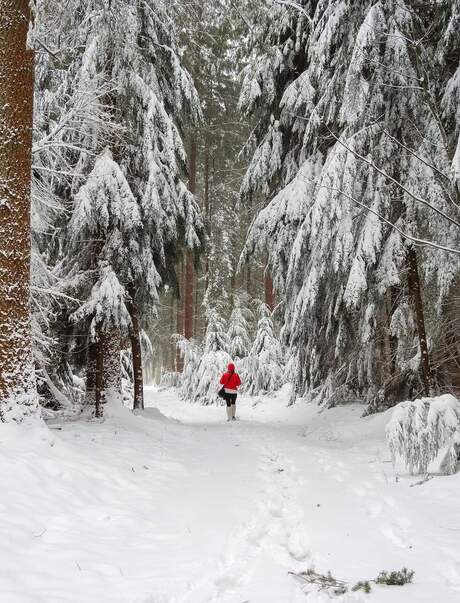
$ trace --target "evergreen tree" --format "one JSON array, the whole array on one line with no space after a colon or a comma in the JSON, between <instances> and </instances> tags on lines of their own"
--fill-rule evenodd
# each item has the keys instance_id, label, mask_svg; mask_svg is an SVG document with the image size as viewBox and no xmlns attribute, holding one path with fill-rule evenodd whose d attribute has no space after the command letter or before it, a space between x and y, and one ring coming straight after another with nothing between
<instances>
[{"instance_id":1,"label":"evergreen tree","mask_svg":"<svg viewBox=\"0 0 460 603\"><path fill-rule=\"evenodd\" d=\"M386 404L418 390L427 391L433 386L427 331L437 319L436 310L448 296L458 274L459 218L454 179L447 145L442 107L449 105L443 99L457 77L452 57L459 49L453 43L448 61L438 52L459 11L456 2L433 6L427 12L415 2L299 2L271 8L257 30L253 47L255 56L247 71L241 99L242 108L258 117L253 158L243 186L244 196L258 192L264 195L269 205L259 214L250 231L246 251L268 253L276 288L285 293L283 338L288 345L298 394L322 390L321 398L333 403L338 397L367 399L377 406L384 400ZM423 252L413 246L427 239ZM440 81L434 75L440 69L444 74ZM439 248L450 248L454 253L440 252ZM426 39L423 49L416 41Z\"/></svg>"},{"instance_id":2,"label":"evergreen tree","mask_svg":"<svg viewBox=\"0 0 460 603\"><path fill-rule=\"evenodd\" d=\"M229 353L233 360L237 361L244 358L248 355L251 348L250 326L249 322L252 318L252 313L239 302L238 301L230 316L228 332L229 346Z\"/></svg>"},{"instance_id":3,"label":"evergreen tree","mask_svg":"<svg viewBox=\"0 0 460 603\"><path fill-rule=\"evenodd\" d=\"M181 138L181 132L188 120L198 118L199 107L192 81L181 65L176 42L176 34L169 7L162 2L128 2L121 0L101 3L73 1L71 11L65 11L64 32L78 38L80 52L69 62L65 84L72 90L97 90L91 101L109 112L110 120L97 119L92 133L90 118L85 122L90 133L83 141L88 145L65 144L76 152L79 175L64 187L74 218L60 227L64 238L70 232L76 243L88 234L92 237L87 254L83 253L74 258L75 247L58 251L59 272L73 287L82 273L94 277L84 284L89 295L101 291L100 279L107 276L110 264L111 283L116 276L129 318L123 322L129 326L132 349L135 407L142 408L142 354L140 336L142 326L153 316L159 285L176 284L175 263L183 245L195 250L201 246L202 225L198 207L182 180L186 157ZM106 209L107 215L78 224L77 215L87 203ZM93 371L95 347L89 344L88 366ZM100 155L101 141L108 150L103 160ZM99 305L88 300L84 307L86 311ZM51 7L43 0L45 14ZM102 176L106 179L103 184L95 181ZM63 272L70 265L70 276ZM60 260L63 256L68 258L63 264ZM44 33L51 29L43 26ZM105 129L99 126L101 120Z\"/></svg>"},{"instance_id":4,"label":"evergreen tree","mask_svg":"<svg viewBox=\"0 0 460 603\"><path fill-rule=\"evenodd\" d=\"M231 359L228 353L229 342L226 330L226 324L215 307L207 310L207 326L205 340L202 347L189 342L182 348L185 353L184 364L184 376L181 391L184 398L192 402L198 402L205 405L215 404L218 400L217 395L219 380Z\"/></svg>"},{"instance_id":5,"label":"evergreen tree","mask_svg":"<svg viewBox=\"0 0 460 603\"><path fill-rule=\"evenodd\" d=\"M244 379L246 384L245 389L250 395L257 395L274 392L281 388L286 381L285 377L283 353L279 342L275 335L272 315L269 308L264 304L260 304L258 312L260 316L258 323L256 336L249 353L247 357L244 361Z\"/></svg>"}]
</instances>

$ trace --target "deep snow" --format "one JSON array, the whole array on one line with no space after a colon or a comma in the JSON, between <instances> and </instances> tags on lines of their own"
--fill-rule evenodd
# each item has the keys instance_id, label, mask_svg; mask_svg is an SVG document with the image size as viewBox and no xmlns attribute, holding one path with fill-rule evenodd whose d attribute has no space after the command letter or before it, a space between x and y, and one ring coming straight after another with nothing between
<instances>
[{"instance_id":1,"label":"deep snow","mask_svg":"<svg viewBox=\"0 0 460 603\"><path fill-rule=\"evenodd\" d=\"M324 411L304 402L287 408L287 391L275 399L244 399L239 406L240 422L227 424L223 408L192 405L179 401L175 392L146 389L148 407L143 416L135 416L123 408L109 408L105 422L56 422L48 427L0 425L0 473L2 484L0 503L0 602L6 603L291 603L331 601L325 592L306 594L288 571L300 572L311 567L351 582L373 578L383 569L414 568L414 584L401 587L375 587L370 595L352 593L333 599L339 602L456 603L460 600L460 475L436 477L418 486L419 478L396 478L383 440L388 414L360 419L361 406L348 406Z\"/></svg>"}]
</instances>

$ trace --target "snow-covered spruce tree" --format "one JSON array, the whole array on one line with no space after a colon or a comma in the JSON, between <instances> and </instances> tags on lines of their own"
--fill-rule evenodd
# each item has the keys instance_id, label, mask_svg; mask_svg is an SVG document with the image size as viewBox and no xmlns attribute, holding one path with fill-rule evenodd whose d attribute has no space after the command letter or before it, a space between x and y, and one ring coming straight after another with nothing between
<instances>
[{"instance_id":1,"label":"snow-covered spruce tree","mask_svg":"<svg viewBox=\"0 0 460 603\"><path fill-rule=\"evenodd\" d=\"M179 349L183 363L183 370L180 379L180 392L182 398L188 400L192 399L191 392L198 390L198 374L203 355L203 346L196 341L187 339L184 337L179 337L175 343ZM177 385L177 374L174 380L171 374L166 374L162 384L169 387Z\"/></svg>"},{"instance_id":2,"label":"snow-covered spruce tree","mask_svg":"<svg viewBox=\"0 0 460 603\"><path fill-rule=\"evenodd\" d=\"M129 297L127 305L132 323L130 333L133 355L133 364L135 408L142 408L142 363L139 337L141 313L145 319L156 301L152 296L156 275L164 282L175 282L174 265L180 247L185 244L191 248L199 246L199 234L202 227L197 206L180 177L185 164L185 154L178 128L183 125L188 116L195 118L198 114L198 101L190 78L181 66L177 52L174 26L166 6L159 2L125 2L121 0L110 5L102 16L103 22L99 24L105 34L98 46L94 67L104 69L110 64L110 79L121 83L111 102L128 132L115 151L139 206L142 226L132 244L138 248L138 270L129 274L125 286Z\"/></svg>"},{"instance_id":3,"label":"snow-covered spruce tree","mask_svg":"<svg viewBox=\"0 0 460 603\"><path fill-rule=\"evenodd\" d=\"M74 323L85 322L89 327L90 341L96 345L96 414L100 415L105 388L115 389L113 381L104 385L103 381L110 375L104 375L103 362L113 362L112 378L121 379L120 348L109 354L110 342L128 336L132 323L128 307L128 295L124 284L140 269L136 234L142 227L138 206L120 166L113 159L110 151L106 150L96 161L94 168L76 195L74 209L68 228L70 239L68 251L69 276L77 275L82 288L77 293L83 304L70 316ZM146 285L152 287L151 296L156 301L156 288L159 283L159 278L152 262Z\"/></svg>"},{"instance_id":4,"label":"snow-covered spruce tree","mask_svg":"<svg viewBox=\"0 0 460 603\"><path fill-rule=\"evenodd\" d=\"M21 420L26 416L34 414L37 409L37 398L33 366L30 306L30 223L31 160L33 100L33 82L34 56L27 44L30 12L28 0L1 0L0 5L0 233L0 421Z\"/></svg>"},{"instance_id":5,"label":"snow-covered spruce tree","mask_svg":"<svg viewBox=\"0 0 460 603\"><path fill-rule=\"evenodd\" d=\"M181 393L184 399L206 405L215 404L218 400L217 395L220 377L226 368L231 359L228 353L229 345L225 322L216 308L207 308L207 328L203 348L188 347L185 351L186 354L184 368L185 377L182 386Z\"/></svg>"},{"instance_id":6,"label":"snow-covered spruce tree","mask_svg":"<svg viewBox=\"0 0 460 603\"><path fill-rule=\"evenodd\" d=\"M80 20L85 37L79 48L83 48L72 82L73 86L95 87L95 82L106 82L108 87L102 101L110 110L113 124L120 125L117 134L106 143L135 200L139 221L136 228L130 230L129 256L121 269L115 248L109 261L106 251L118 236L124 238L128 233L109 231L113 224L124 228L128 222L113 220L106 216L108 229L103 238L92 240L93 263L93 281L86 284L88 291L101 291L97 284L101 276L95 268L110 263L110 267L125 293L125 305L130 317L129 330L132 350L135 408L142 408L142 357L140 339L141 323L152 314L157 298L157 288L160 284L175 283L174 265L181 246L199 247L202 226L197 206L181 179L186 160L180 132L187 119L195 119L199 111L197 97L190 78L181 65L176 46L174 25L167 5L162 2L142 1L83 2L76 0L72 3L74 19ZM72 184L69 202L95 167L95 150L93 146L78 164L84 176ZM79 269L68 252L66 264L76 276ZM89 275L87 262L81 269ZM91 366L92 346L89 344ZM113 202L107 198L106 206ZM85 308L96 307L90 303Z\"/></svg>"},{"instance_id":7,"label":"snow-covered spruce tree","mask_svg":"<svg viewBox=\"0 0 460 603\"><path fill-rule=\"evenodd\" d=\"M261 303L258 309L259 317L256 336L248 355L244 360L243 364L244 370L244 390L251 395L257 395L275 392L285 384L286 380L285 376L283 352L279 341L275 334L271 310L266 305Z\"/></svg>"},{"instance_id":8,"label":"snow-covered spruce tree","mask_svg":"<svg viewBox=\"0 0 460 603\"><path fill-rule=\"evenodd\" d=\"M250 323L253 318L253 314L249 308L245 307L238 298L237 302L231 313L229 320L228 332L229 348L229 353L235 362L248 356L251 346L251 342Z\"/></svg>"},{"instance_id":9,"label":"snow-covered spruce tree","mask_svg":"<svg viewBox=\"0 0 460 603\"><path fill-rule=\"evenodd\" d=\"M427 473L430 464L436 461L437 466L435 470L448 475L453 474L457 466L460 448L460 402L451 395L447 394L436 398L424 398L409 402L400 403L395 408L386 429L387 441L394 461L402 464L405 470L413 474Z\"/></svg>"},{"instance_id":10,"label":"snow-covered spruce tree","mask_svg":"<svg viewBox=\"0 0 460 603\"><path fill-rule=\"evenodd\" d=\"M426 239L458 249L459 236L455 184L444 134L448 118L443 116L444 96L448 89L455 90L456 67L440 53L458 12L457 2L434 5L427 11L414 2L336 2L298 2L310 16L294 7L277 7L286 14L274 24L262 24L253 62L249 67L242 93L242 107L259 116L262 129L256 133L256 148L243 191L260 190L270 202L257 218L248 237L247 251L268 253L277 288L285 292L285 326L283 332L296 373L296 391L300 394L317 391L323 400L358 398L388 403L419 391L429 391L433 383L429 357L430 333L440 336L432 326L438 322L437 310L453 286L459 267L457 255L431 247L417 251L413 239ZM270 68L269 54L283 57L280 72ZM284 67L285 61L304 65L297 73ZM459 53L450 37L450 52ZM427 39L422 48L417 39ZM433 77L441 69L443 78Z\"/></svg>"},{"instance_id":11,"label":"snow-covered spruce tree","mask_svg":"<svg viewBox=\"0 0 460 603\"><path fill-rule=\"evenodd\" d=\"M108 95L114 85L102 74L85 72L82 58L91 34L91 22L77 0L72 0L64 4L55 0L39 0L36 4L34 27L31 38L36 52L32 198L32 304L34 332L34 351L41 402L56 406L56 397L50 390L56 391L56 384L72 396L75 374L85 367L89 351L95 346L86 345L87 334L83 328L70 323L69 318L76 305L81 286L69 277L66 261L69 237L67 227L73 207L73 196L82 184L92 167L94 159L121 130L113 120L113 112L108 103Z\"/></svg>"}]
</instances>

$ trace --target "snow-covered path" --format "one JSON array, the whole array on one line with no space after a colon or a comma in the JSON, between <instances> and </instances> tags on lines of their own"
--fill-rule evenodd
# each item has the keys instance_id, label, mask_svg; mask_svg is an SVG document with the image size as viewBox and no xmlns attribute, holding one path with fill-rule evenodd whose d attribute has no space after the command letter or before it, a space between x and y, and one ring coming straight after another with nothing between
<instances>
[{"instance_id":1,"label":"snow-covered path","mask_svg":"<svg viewBox=\"0 0 460 603\"><path fill-rule=\"evenodd\" d=\"M410 568L416 572L414 585L402 587L375 587L370 595L351 593L333 599L339 602L454 603L460 599L460 476L439 477L418 486L414 478L396 480L382 439L386 416L359 419L359 407L346 407L323 412L305 403L287 409L282 397L255 405L253 400L243 400L240 409L241 421L231 424L223 423L224 409L183 404L174 393L146 390L149 407L143 416L134 416L124 409L111 410L105 423L80 422L51 425L52 440L46 430L30 429L25 439L17 426L0 426L0 474L3 486L0 504L0 602L11 603L272 603L329 602L326 592L305 594L300 583L287 572L300 572L312 567L352 583L374 577L382 570Z\"/></svg>"}]
</instances>

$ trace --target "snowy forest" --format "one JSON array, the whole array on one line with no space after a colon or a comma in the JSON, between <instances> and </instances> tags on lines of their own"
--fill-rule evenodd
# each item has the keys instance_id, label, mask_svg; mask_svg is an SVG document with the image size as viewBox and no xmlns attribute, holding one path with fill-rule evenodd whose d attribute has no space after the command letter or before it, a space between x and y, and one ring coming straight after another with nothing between
<instances>
[{"instance_id":1,"label":"snowy forest","mask_svg":"<svg viewBox=\"0 0 460 603\"><path fill-rule=\"evenodd\" d=\"M459 499L460 421L460 0L0 0L0 476L6 496L0 507L1 556L8 560L0 575L0 600L6 603L272 603L383 602L455 603L460 593Z\"/></svg>"}]
</instances>

